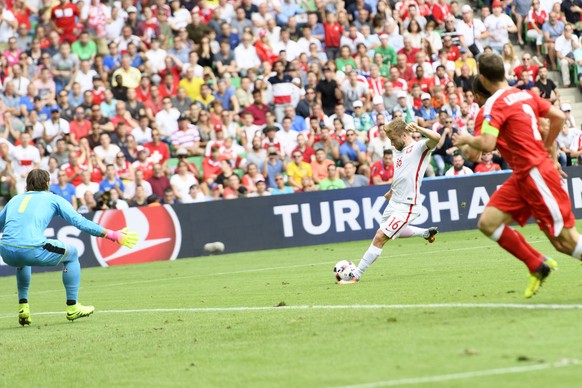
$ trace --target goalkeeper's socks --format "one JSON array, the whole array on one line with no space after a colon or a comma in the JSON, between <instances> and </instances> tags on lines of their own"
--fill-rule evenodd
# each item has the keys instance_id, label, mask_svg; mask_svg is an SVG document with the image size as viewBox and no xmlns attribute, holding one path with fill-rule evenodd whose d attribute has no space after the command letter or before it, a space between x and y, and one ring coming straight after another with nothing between
<instances>
[{"instance_id":1,"label":"goalkeeper's socks","mask_svg":"<svg viewBox=\"0 0 582 388\"><path fill-rule=\"evenodd\" d=\"M360 278L370 265L379 257L382 252L382 248L375 247L372 243L370 246L363 256L363 257L359 263L357 268L355 272L356 278Z\"/></svg>"},{"instance_id":2,"label":"goalkeeper's socks","mask_svg":"<svg viewBox=\"0 0 582 388\"><path fill-rule=\"evenodd\" d=\"M490 237L492 240L497 241L500 246L520 260L525 263L531 273L535 272L538 267L544 262L545 256L540 253L531 246L520 233L510 227L502 224Z\"/></svg>"},{"instance_id":3,"label":"goalkeeper's socks","mask_svg":"<svg viewBox=\"0 0 582 388\"><path fill-rule=\"evenodd\" d=\"M69 306L75 305L78 302L75 300L67 300L66 305Z\"/></svg>"}]
</instances>

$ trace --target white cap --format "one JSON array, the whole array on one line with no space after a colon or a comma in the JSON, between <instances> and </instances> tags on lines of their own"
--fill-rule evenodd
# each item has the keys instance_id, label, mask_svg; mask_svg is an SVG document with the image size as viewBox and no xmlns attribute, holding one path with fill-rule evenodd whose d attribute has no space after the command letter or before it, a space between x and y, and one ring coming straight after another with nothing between
<instances>
[{"instance_id":1,"label":"white cap","mask_svg":"<svg viewBox=\"0 0 582 388\"><path fill-rule=\"evenodd\" d=\"M354 101L352 105L354 108L359 107L363 107L363 105L362 101L358 100L357 100L355 101Z\"/></svg>"},{"instance_id":2,"label":"white cap","mask_svg":"<svg viewBox=\"0 0 582 388\"><path fill-rule=\"evenodd\" d=\"M129 7L128 7L126 12L129 13L137 13L137 8L135 6L131 6Z\"/></svg>"},{"instance_id":3,"label":"white cap","mask_svg":"<svg viewBox=\"0 0 582 388\"><path fill-rule=\"evenodd\" d=\"M396 97L399 98L405 98L407 97L407 93L406 92L401 90L396 93Z\"/></svg>"},{"instance_id":4,"label":"white cap","mask_svg":"<svg viewBox=\"0 0 582 388\"><path fill-rule=\"evenodd\" d=\"M383 104L384 102L382 96L378 96L378 95L373 98L373 103L374 105Z\"/></svg>"},{"instance_id":5,"label":"white cap","mask_svg":"<svg viewBox=\"0 0 582 388\"><path fill-rule=\"evenodd\" d=\"M421 101L427 99L431 100L429 99L431 99L431 95L427 93L422 93L421 97Z\"/></svg>"},{"instance_id":6,"label":"white cap","mask_svg":"<svg viewBox=\"0 0 582 388\"><path fill-rule=\"evenodd\" d=\"M296 77L297 78L293 78L292 81L293 84L301 84L301 80L300 79Z\"/></svg>"},{"instance_id":7,"label":"white cap","mask_svg":"<svg viewBox=\"0 0 582 388\"><path fill-rule=\"evenodd\" d=\"M565 103L561 104L561 110L564 111L571 111L572 109L570 104L568 103Z\"/></svg>"},{"instance_id":8,"label":"white cap","mask_svg":"<svg viewBox=\"0 0 582 388\"><path fill-rule=\"evenodd\" d=\"M462 6L461 11L463 13L473 12L473 10L471 6L466 4Z\"/></svg>"}]
</instances>

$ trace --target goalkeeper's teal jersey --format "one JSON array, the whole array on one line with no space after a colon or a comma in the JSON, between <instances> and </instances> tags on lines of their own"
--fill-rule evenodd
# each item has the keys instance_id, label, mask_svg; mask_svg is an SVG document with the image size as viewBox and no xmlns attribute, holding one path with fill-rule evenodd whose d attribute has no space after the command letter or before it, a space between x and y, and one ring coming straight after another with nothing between
<instances>
[{"instance_id":1,"label":"goalkeeper's teal jersey","mask_svg":"<svg viewBox=\"0 0 582 388\"><path fill-rule=\"evenodd\" d=\"M47 227L54 216L59 216L82 231L98 237L103 235L104 228L80 215L73 209L72 205L63 198L47 191L38 192L32 191L12 197L0 214L0 229L3 233L1 243L12 246L21 247L43 247L47 240L44 234Z\"/></svg>"}]
</instances>

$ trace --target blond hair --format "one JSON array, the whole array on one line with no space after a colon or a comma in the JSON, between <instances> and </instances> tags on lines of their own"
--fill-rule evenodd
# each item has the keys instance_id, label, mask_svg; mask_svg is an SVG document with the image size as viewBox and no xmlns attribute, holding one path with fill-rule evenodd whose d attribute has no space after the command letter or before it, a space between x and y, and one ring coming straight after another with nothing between
<instances>
[{"instance_id":1,"label":"blond hair","mask_svg":"<svg viewBox=\"0 0 582 388\"><path fill-rule=\"evenodd\" d=\"M385 125L384 125L383 129L385 133L388 137L397 137L399 136L403 134L401 133L407 132L406 127L407 125L405 121L401 118L396 118L389 123Z\"/></svg>"}]
</instances>

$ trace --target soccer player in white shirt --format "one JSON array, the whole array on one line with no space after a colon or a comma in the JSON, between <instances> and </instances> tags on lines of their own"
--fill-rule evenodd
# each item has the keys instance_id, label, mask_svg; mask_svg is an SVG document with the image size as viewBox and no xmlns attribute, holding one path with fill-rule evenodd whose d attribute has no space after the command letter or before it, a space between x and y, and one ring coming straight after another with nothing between
<instances>
[{"instance_id":1,"label":"soccer player in white shirt","mask_svg":"<svg viewBox=\"0 0 582 388\"><path fill-rule=\"evenodd\" d=\"M394 156L394 176L391 188L384 196L389 202L384 211L381 224L374 237L372 243L359 263L351 279L341 280L339 284L357 283L365 271L380 255L384 246L388 241L401 237L422 237L432 243L439 230L435 227L424 229L408 225L420 214L420 188L423 176L430 161L430 154L440 140L440 135L436 132L420 127L413 123L407 125L403 119L398 118L386 125L383 129L397 151ZM419 132L428 139L416 142L411 136L411 132Z\"/></svg>"}]
</instances>

